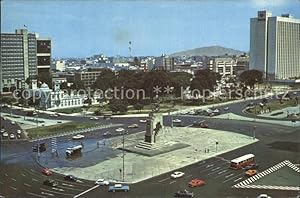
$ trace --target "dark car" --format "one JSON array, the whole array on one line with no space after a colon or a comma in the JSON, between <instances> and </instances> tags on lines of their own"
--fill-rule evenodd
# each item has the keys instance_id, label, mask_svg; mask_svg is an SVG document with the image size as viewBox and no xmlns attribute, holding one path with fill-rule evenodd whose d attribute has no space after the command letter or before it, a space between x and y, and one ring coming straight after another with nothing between
<instances>
[{"instance_id":1,"label":"dark car","mask_svg":"<svg viewBox=\"0 0 300 198\"><path fill-rule=\"evenodd\" d=\"M242 169L248 170L252 169L256 169L260 166L257 164L251 164L246 166Z\"/></svg>"},{"instance_id":2,"label":"dark car","mask_svg":"<svg viewBox=\"0 0 300 198\"><path fill-rule=\"evenodd\" d=\"M182 191L177 191L174 196L175 197L194 197L194 193L192 192L186 191L188 190L184 190Z\"/></svg>"},{"instance_id":3,"label":"dark car","mask_svg":"<svg viewBox=\"0 0 300 198\"><path fill-rule=\"evenodd\" d=\"M35 144L32 148L34 153L35 152L43 152L47 150L46 145L46 143L41 143L36 145Z\"/></svg>"},{"instance_id":4,"label":"dark car","mask_svg":"<svg viewBox=\"0 0 300 198\"><path fill-rule=\"evenodd\" d=\"M64 178L64 180L76 182L78 180L77 177L76 177L72 175L66 175Z\"/></svg>"},{"instance_id":5,"label":"dark car","mask_svg":"<svg viewBox=\"0 0 300 198\"><path fill-rule=\"evenodd\" d=\"M49 186L54 187L58 186L58 182L55 181L51 179L48 179L44 181L43 184Z\"/></svg>"}]
</instances>

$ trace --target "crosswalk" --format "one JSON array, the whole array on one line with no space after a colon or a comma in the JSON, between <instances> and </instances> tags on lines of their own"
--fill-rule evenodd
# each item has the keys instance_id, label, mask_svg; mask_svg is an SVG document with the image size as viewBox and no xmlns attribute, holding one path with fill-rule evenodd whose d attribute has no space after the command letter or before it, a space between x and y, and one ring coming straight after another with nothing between
<instances>
[{"instance_id":1,"label":"crosswalk","mask_svg":"<svg viewBox=\"0 0 300 198\"><path fill-rule=\"evenodd\" d=\"M269 189L288 190L300 190L300 187L281 186L263 185L252 185L250 184L261 178L272 173L285 166L287 166L291 168L298 173L300 173L300 169L295 165L290 162L289 160L285 160L261 172L256 175L249 178L245 180L240 182L232 187L237 188L250 188Z\"/></svg>"}]
</instances>

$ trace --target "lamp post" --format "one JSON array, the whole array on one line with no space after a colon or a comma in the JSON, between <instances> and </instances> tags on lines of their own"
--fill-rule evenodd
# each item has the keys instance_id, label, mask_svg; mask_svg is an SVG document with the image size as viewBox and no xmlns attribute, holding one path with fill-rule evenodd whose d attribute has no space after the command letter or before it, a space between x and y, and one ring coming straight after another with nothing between
<instances>
[{"instance_id":1,"label":"lamp post","mask_svg":"<svg viewBox=\"0 0 300 198\"><path fill-rule=\"evenodd\" d=\"M254 126L253 129L253 139L257 138L256 137L256 133L255 135L256 131L256 126Z\"/></svg>"},{"instance_id":2,"label":"lamp post","mask_svg":"<svg viewBox=\"0 0 300 198\"><path fill-rule=\"evenodd\" d=\"M123 138L122 143L123 141L123 150L122 148L123 153L122 151L123 154L122 159L123 157L122 171L122 178L124 183L125 171L125 153L124 149L125 139L125 130L123 130Z\"/></svg>"}]
</instances>

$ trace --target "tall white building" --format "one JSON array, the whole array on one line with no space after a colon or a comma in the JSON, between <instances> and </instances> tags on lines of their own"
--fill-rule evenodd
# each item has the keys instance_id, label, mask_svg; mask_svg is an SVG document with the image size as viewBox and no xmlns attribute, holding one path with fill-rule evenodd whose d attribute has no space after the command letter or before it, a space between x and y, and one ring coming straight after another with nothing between
<instances>
[{"instance_id":1,"label":"tall white building","mask_svg":"<svg viewBox=\"0 0 300 198\"><path fill-rule=\"evenodd\" d=\"M264 72L266 78L277 79L283 79L300 78L300 20L292 18L288 13L280 16L272 16L271 12L263 11L258 11L258 16L255 18L251 18L250 23L250 60L249 65L250 69L256 69Z\"/></svg>"}]
</instances>

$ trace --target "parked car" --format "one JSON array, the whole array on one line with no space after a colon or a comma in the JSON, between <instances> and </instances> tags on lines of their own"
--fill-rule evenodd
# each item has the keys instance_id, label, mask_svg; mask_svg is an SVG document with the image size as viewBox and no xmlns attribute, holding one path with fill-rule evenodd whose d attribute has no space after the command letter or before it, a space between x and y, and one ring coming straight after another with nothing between
<instances>
[{"instance_id":1,"label":"parked car","mask_svg":"<svg viewBox=\"0 0 300 198\"><path fill-rule=\"evenodd\" d=\"M224 107L224 110L227 111L229 110L229 107Z\"/></svg>"},{"instance_id":2,"label":"parked car","mask_svg":"<svg viewBox=\"0 0 300 198\"><path fill-rule=\"evenodd\" d=\"M15 125L15 121L11 121L11 124L14 125Z\"/></svg>"},{"instance_id":3,"label":"parked car","mask_svg":"<svg viewBox=\"0 0 300 198\"><path fill-rule=\"evenodd\" d=\"M47 176L53 175L51 174L53 173L49 170L51 169L45 168L43 170L42 168L42 173Z\"/></svg>"},{"instance_id":4,"label":"parked car","mask_svg":"<svg viewBox=\"0 0 300 198\"><path fill-rule=\"evenodd\" d=\"M58 186L58 182L55 181L51 179L48 179L44 181L43 184L51 187L55 187Z\"/></svg>"},{"instance_id":5,"label":"parked car","mask_svg":"<svg viewBox=\"0 0 300 198\"><path fill-rule=\"evenodd\" d=\"M17 134L21 134L21 130L17 130Z\"/></svg>"},{"instance_id":6,"label":"parked car","mask_svg":"<svg viewBox=\"0 0 300 198\"><path fill-rule=\"evenodd\" d=\"M85 138L85 136L81 134L78 134L74 136L71 138L74 140L79 140Z\"/></svg>"},{"instance_id":7,"label":"parked car","mask_svg":"<svg viewBox=\"0 0 300 198\"><path fill-rule=\"evenodd\" d=\"M2 135L4 136L2 137L8 137L8 133L6 132L5 131Z\"/></svg>"},{"instance_id":8,"label":"parked car","mask_svg":"<svg viewBox=\"0 0 300 198\"><path fill-rule=\"evenodd\" d=\"M127 127L129 128L138 128L138 124L132 124Z\"/></svg>"},{"instance_id":9,"label":"parked car","mask_svg":"<svg viewBox=\"0 0 300 198\"><path fill-rule=\"evenodd\" d=\"M252 169L256 169L260 166L259 165L255 163L253 164L248 165L244 167L243 168L243 169L248 170Z\"/></svg>"},{"instance_id":10,"label":"parked car","mask_svg":"<svg viewBox=\"0 0 300 198\"><path fill-rule=\"evenodd\" d=\"M108 131L104 133L103 136L111 136L112 134L112 133Z\"/></svg>"},{"instance_id":11,"label":"parked car","mask_svg":"<svg viewBox=\"0 0 300 198\"><path fill-rule=\"evenodd\" d=\"M91 117L90 120L98 120L100 118L96 117Z\"/></svg>"},{"instance_id":12,"label":"parked car","mask_svg":"<svg viewBox=\"0 0 300 198\"><path fill-rule=\"evenodd\" d=\"M108 191L109 192L128 192L130 188L129 187L128 185L118 184L116 184L112 186L109 186Z\"/></svg>"},{"instance_id":13,"label":"parked car","mask_svg":"<svg viewBox=\"0 0 300 198\"><path fill-rule=\"evenodd\" d=\"M185 173L178 171L175 172L171 174L171 178L176 179L176 178L180 178L180 177L184 176Z\"/></svg>"},{"instance_id":14,"label":"parked car","mask_svg":"<svg viewBox=\"0 0 300 198\"><path fill-rule=\"evenodd\" d=\"M141 123L146 123L147 121L148 120L142 119L138 121Z\"/></svg>"},{"instance_id":15,"label":"parked car","mask_svg":"<svg viewBox=\"0 0 300 198\"><path fill-rule=\"evenodd\" d=\"M257 174L257 170L251 169L249 171L248 169L245 173L245 175L249 177L253 176Z\"/></svg>"},{"instance_id":16,"label":"parked car","mask_svg":"<svg viewBox=\"0 0 300 198\"><path fill-rule=\"evenodd\" d=\"M179 119L175 119L171 121L174 123L181 123L181 120Z\"/></svg>"},{"instance_id":17,"label":"parked car","mask_svg":"<svg viewBox=\"0 0 300 198\"><path fill-rule=\"evenodd\" d=\"M72 175L66 175L64 178L64 180L71 181L75 182L78 181L78 178Z\"/></svg>"},{"instance_id":18,"label":"parked car","mask_svg":"<svg viewBox=\"0 0 300 198\"><path fill-rule=\"evenodd\" d=\"M174 196L175 197L192 197L193 198L194 197L194 193L192 192L190 192L185 189L186 190L178 191L176 192Z\"/></svg>"},{"instance_id":19,"label":"parked car","mask_svg":"<svg viewBox=\"0 0 300 198\"><path fill-rule=\"evenodd\" d=\"M193 126L204 128L208 128L208 124L203 120L201 121L197 121L193 122Z\"/></svg>"},{"instance_id":20,"label":"parked car","mask_svg":"<svg viewBox=\"0 0 300 198\"><path fill-rule=\"evenodd\" d=\"M192 188L195 187L200 187L206 184L207 183L203 180L199 179L195 179L191 180L188 184L188 186Z\"/></svg>"},{"instance_id":21,"label":"parked car","mask_svg":"<svg viewBox=\"0 0 300 198\"><path fill-rule=\"evenodd\" d=\"M2 133L6 132L5 131L5 129L3 127L0 131Z\"/></svg>"},{"instance_id":22,"label":"parked car","mask_svg":"<svg viewBox=\"0 0 300 198\"><path fill-rule=\"evenodd\" d=\"M10 136L10 139L15 139L15 135L14 134L10 134L9 138Z\"/></svg>"},{"instance_id":23,"label":"parked car","mask_svg":"<svg viewBox=\"0 0 300 198\"><path fill-rule=\"evenodd\" d=\"M102 179L98 179L95 183L95 185L101 185L99 186L109 185L109 181Z\"/></svg>"}]
</instances>

